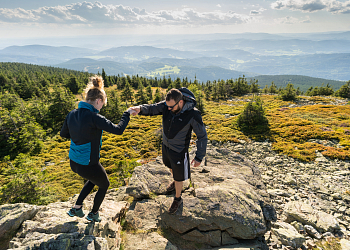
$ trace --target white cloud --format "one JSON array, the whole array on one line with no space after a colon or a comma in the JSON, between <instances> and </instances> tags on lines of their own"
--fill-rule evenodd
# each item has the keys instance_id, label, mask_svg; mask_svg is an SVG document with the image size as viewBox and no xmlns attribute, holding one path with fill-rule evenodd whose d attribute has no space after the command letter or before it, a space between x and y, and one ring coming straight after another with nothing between
<instances>
[{"instance_id":1,"label":"white cloud","mask_svg":"<svg viewBox=\"0 0 350 250\"><path fill-rule=\"evenodd\" d=\"M258 10L252 10L250 11L250 15L258 15L265 11L267 9L261 8Z\"/></svg>"},{"instance_id":2,"label":"white cloud","mask_svg":"<svg viewBox=\"0 0 350 250\"><path fill-rule=\"evenodd\" d=\"M200 12L190 8L185 7L179 10L166 10L147 12L145 9L133 8L121 5L104 5L99 2L92 3L90 2L83 2L63 6L49 7L43 7L34 10L14 9L10 9L0 8L0 22L4 22L19 23L23 22L30 23L51 23L74 24L87 24L92 25L98 23L118 24L125 25L133 24L180 25L200 25L223 24L230 24L245 23L251 21L252 17L245 15L235 13L231 11L225 12L220 11L206 12Z\"/></svg>"},{"instance_id":3,"label":"white cloud","mask_svg":"<svg viewBox=\"0 0 350 250\"><path fill-rule=\"evenodd\" d=\"M334 14L342 13L343 14L349 14L350 12L350 0L344 2L333 0L279 0L271 4L271 8L274 9L285 9L298 10L304 12L314 12L318 11L323 10L330 12Z\"/></svg>"},{"instance_id":4,"label":"white cloud","mask_svg":"<svg viewBox=\"0 0 350 250\"><path fill-rule=\"evenodd\" d=\"M220 8L223 7L219 4L215 5Z\"/></svg>"}]
</instances>

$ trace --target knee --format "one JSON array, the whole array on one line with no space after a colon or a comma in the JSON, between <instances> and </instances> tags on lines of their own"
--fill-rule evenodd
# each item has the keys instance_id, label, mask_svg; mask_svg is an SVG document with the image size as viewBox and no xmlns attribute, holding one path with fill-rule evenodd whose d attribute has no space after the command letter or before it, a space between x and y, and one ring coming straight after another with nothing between
<instances>
[{"instance_id":1,"label":"knee","mask_svg":"<svg viewBox=\"0 0 350 250\"><path fill-rule=\"evenodd\" d=\"M99 187L102 188L107 190L108 189L110 185L110 181L108 179L104 181L104 183Z\"/></svg>"}]
</instances>

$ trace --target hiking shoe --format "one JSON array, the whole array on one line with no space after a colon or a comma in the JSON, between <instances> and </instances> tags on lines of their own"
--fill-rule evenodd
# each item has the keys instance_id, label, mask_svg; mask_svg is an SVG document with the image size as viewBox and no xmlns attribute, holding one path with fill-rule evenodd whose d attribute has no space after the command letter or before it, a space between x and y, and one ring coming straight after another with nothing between
<instances>
[{"instance_id":1,"label":"hiking shoe","mask_svg":"<svg viewBox=\"0 0 350 250\"><path fill-rule=\"evenodd\" d=\"M168 210L169 215L170 214L172 214L176 213L176 212L182 203L183 201L182 197L179 201L178 201L174 199L173 203L172 204Z\"/></svg>"},{"instance_id":2,"label":"hiking shoe","mask_svg":"<svg viewBox=\"0 0 350 250\"><path fill-rule=\"evenodd\" d=\"M81 218L84 217L85 214L84 213L82 207L78 209L75 208L71 208L67 213L68 215L72 217L76 216Z\"/></svg>"},{"instance_id":3,"label":"hiking shoe","mask_svg":"<svg viewBox=\"0 0 350 250\"><path fill-rule=\"evenodd\" d=\"M169 184L166 190L166 192L171 192L175 190L175 181L173 181L173 182Z\"/></svg>"},{"instance_id":4,"label":"hiking shoe","mask_svg":"<svg viewBox=\"0 0 350 250\"><path fill-rule=\"evenodd\" d=\"M95 215L93 212L90 212L86 217L87 220L93 222L100 222L101 220L100 215L99 217L99 213L98 211Z\"/></svg>"}]
</instances>

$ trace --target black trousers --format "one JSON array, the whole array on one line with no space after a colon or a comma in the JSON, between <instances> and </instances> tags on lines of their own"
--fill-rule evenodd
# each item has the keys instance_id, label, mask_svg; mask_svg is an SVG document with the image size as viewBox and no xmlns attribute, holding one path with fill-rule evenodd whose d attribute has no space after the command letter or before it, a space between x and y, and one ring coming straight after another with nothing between
<instances>
[{"instance_id":1,"label":"black trousers","mask_svg":"<svg viewBox=\"0 0 350 250\"><path fill-rule=\"evenodd\" d=\"M106 193L110 184L108 177L105 170L102 165L98 162L97 164L91 165L81 165L71 160L70 159L70 164L72 171L76 173L82 177L88 180L81 191L75 205L82 205L84 200L87 196L91 192L95 185L99 187L94 199L94 204L92 210L95 214L99 210L100 206L104 199Z\"/></svg>"}]
</instances>

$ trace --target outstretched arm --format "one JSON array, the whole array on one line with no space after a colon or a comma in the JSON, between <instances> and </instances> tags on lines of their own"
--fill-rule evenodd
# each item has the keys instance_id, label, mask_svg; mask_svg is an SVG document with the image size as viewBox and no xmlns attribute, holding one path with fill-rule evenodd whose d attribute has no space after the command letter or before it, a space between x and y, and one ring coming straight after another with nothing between
<instances>
[{"instance_id":1,"label":"outstretched arm","mask_svg":"<svg viewBox=\"0 0 350 250\"><path fill-rule=\"evenodd\" d=\"M150 116L156 115L160 115L163 114L164 110L166 107L165 101L160 102L155 104L146 104L129 108L129 109L135 111L130 114L134 115L138 115L136 114Z\"/></svg>"},{"instance_id":2,"label":"outstretched arm","mask_svg":"<svg viewBox=\"0 0 350 250\"><path fill-rule=\"evenodd\" d=\"M94 117L96 127L100 129L114 134L121 135L124 131L127 125L130 120L130 115L129 111L125 111L122 116L120 121L117 126L109 120L102 116L97 114Z\"/></svg>"}]
</instances>

